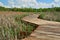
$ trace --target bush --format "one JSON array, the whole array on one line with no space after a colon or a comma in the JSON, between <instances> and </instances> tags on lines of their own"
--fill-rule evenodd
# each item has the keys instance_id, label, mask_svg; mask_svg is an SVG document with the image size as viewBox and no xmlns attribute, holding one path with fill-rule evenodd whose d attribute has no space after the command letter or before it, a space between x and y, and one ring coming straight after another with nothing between
<instances>
[{"instance_id":1,"label":"bush","mask_svg":"<svg viewBox=\"0 0 60 40\"><path fill-rule=\"evenodd\" d=\"M39 17L37 18L44 19L45 15L46 14L41 13Z\"/></svg>"},{"instance_id":2,"label":"bush","mask_svg":"<svg viewBox=\"0 0 60 40\"><path fill-rule=\"evenodd\" d=\"M59 12L46 12L48 13L44 12L46 13L41 13L39 17L38 18L51 21L55 21L60 22L60 17L59 19L60 15Z\"/></svg>"}]
</instances>

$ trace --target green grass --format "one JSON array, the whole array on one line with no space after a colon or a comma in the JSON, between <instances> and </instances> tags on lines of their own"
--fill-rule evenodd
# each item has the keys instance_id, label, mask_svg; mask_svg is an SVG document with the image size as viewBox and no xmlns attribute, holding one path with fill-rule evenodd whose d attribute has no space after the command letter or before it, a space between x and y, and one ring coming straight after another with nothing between
<instances>
[{"instance_id":1,"label":"green grass","mask_svg":"<svg viewBox=\"0 0 60 40\"><path fill-rule=\"evenodd\" d=\"M25 35L23 34L24 35L20 34L23 35L20 37L24 38L22 36L28 36L36 27L35 26L37 25L34 24L23 21L21 19L26 16L30 14L24 14L22 15L16 15L15 18L16 22L19 24L21 29L19 30L24 33L25 33Z\"/></svg>"},{"instance_id":2,"label":"green grass","mask_svg":"<svg viewBox=\"0 0 60 40\"><path fill-rule=\"evenodd\" d=\"M39 17L40 19L44 19L45 15L44 13L41 13Z\"/></svg>"},{"instance_id":3,"label":"green grass","mask_svg":"<svg viewBox=\"0 0 60 40\"><path fill-rule=\"evenodd\" d=\"M60 22L60 17L59 19L60 15L60 12L43 12L39 14L41 15L38 17L38 18L50 21L55 21Z\"/></svg>"},{"instance_id":4,"label":"green grass","mask_svg":"<svg viewBox=\"0 0 60 40\"><path fill-rule=\"evenodd\" d=\"M13 40L17 39L15 40L19 39L20 40L30 35L34 30L34 28L35 30L37 25L27 22L21 20L22 18L30 14L31 13L26 13L19 15L20 14L7 16L3 15L0 15L0 40ZM60 12L54 12L56 13L50 12L38 12L36 13L40 13L39 19L40 18L45 20L56 21L60 22ZM36 14L35 11L34 13Z\"/></svg>"},{"instance_id":5,"label":"green grass","mask_svg":"<svg viewBox=\"0 0 60 40\"><path fill-rule=\"evenodd\" d=\"M16 40L14 39L18 40L19 38L19 40L26 37L30 35L32 31L36 28L35 26L37 25L26 22L22 21L21 19L26 16L30 14L24 13L26 14L24 14L18 15L20 14L7 16L3 15L4 16L0 15L0 20L1 18L0 23L0 40Z\"/></svg>"}]
</instances>

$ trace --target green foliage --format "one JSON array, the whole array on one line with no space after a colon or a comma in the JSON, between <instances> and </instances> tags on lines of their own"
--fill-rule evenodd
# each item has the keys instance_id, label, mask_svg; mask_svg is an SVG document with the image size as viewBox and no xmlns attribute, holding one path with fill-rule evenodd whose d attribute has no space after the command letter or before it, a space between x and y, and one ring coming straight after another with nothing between
<instances>
[{"instance_id":1,"label":"green foliage","mask_svg":"<svg viewBox=\"0 0 60 40\"><path fill-rule=\"evenodd\" d=\"M36 25L34 24L29 23L21 20L22 18L30 14L25 13L27 14L17 15L15 16L15 20L20 26L20 33L21 31L25 33L25 36L24 33L21 37L23 38L23 35L25 37L29 35L35 28Z\"/></svg>"},{"instance_id":2,"label":"green foliage","mask_svg":"<svg viewBox=\"0 0 60 40\"><path fill-rule=\"evenodd\" d=\"M43 14L42 12L38 18L51 21L55 21L60 22L60 12L48 12L46 13L45 11Z\"/></svg>"},{"instance_id":3,"label":"green foliage","mask_svg":"<svg viewBox=\"0 0 60 40\"><path fill-rule=\"evenodd\" d=\"M50 8L38 8L40 9L32 8L15 8L17 7L13 8L9 8L1 7L0 5L0 11L13 11L24 12L45 12L52 11L50 12L55 11L59 12L60 11L60 7Z\"/></svg>"},{"instance_id":4,"label":"green foliage","mask_svg":"<svg viewBox=\"0 0 60 40\"><path fill-rule=\"evenodd\" d=\"M31 23L27 23L21 20L23 17L28 15L30 14L25 14L21 15L16 15L15 18L16 22L21 26L22 26L23 30L21 30L26 32L26 30L29 34L33 29L33 27L34 25L29 24Z\"/></svg>"},{"instance_id":5,"label":"green foliage","mask_svg":"<svg viewBox=\"0 0 60 40\"><path fill-rule=\"evenodd\" d=\"M44 13L41 13L39 17L37 18L44 19L45 15Z\"/></svg>"}]
</instances>

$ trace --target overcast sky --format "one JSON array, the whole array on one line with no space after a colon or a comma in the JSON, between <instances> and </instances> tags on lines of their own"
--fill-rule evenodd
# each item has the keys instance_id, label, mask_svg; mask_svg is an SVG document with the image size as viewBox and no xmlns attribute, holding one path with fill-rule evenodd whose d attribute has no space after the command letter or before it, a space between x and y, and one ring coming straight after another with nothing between
<instances>
[{"instance_id":1,"label":"overcast sky","mask_svg":"<svg viewBox=\"0 0 60 40\"><path fill-rule=\"evenodd\" d=\"M7 8L15 7L19 8L23 7L27 7L30 8L28 7L37 8L51 8L53 4L55 7L60 7L60 0L0 0L0 6L9 7Z\"/></svg>"}]
</instances>

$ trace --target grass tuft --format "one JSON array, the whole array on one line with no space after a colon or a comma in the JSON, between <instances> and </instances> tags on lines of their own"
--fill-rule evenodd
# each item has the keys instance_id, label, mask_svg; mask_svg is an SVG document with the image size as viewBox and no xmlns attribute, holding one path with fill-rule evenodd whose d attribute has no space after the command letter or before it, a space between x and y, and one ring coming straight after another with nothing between
<instances>
[{"instance_id":1,"label":"grass tuft","mask_svg":"<svg viewBox=\"0 0 60 40\"><path fill-rule=\"evenodd\" d=\"M25 14L17 15L19 14L15 15L8 15L10 16L4 15L0 15L0 40L19 40L28 36L35 28L35 23L33 26L31 23L27 23L21 20L22 18L30 14Z\"/></svg>"},{"instance_id":2,"label":"grass tuft","mask_svg":"<svg viewBox=\"0 0 60 40\"><path fill-rule=\"evenodd\" d=\"M40 13L40 16L38 18L51 21L55 21L60 22L60 18L58 17L60 17L60 13L58 12L53 12L55 13L51 12L43 12L45 13Z\"/></svg>"}]
</instances>

